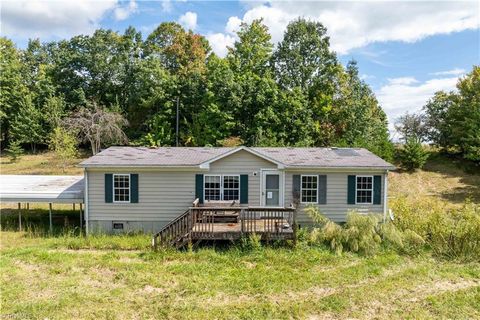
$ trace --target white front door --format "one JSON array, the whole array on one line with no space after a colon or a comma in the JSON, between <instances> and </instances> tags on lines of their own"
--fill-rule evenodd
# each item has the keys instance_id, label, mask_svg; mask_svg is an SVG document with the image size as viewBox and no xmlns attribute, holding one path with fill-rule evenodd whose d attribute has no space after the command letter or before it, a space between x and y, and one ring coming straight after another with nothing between
<instances>
[{"instance_id":1,"label":"white front door","mask_svg":"<svg viewBox=\"0 0 480 320\"><path fill-rule=\"evenodd\" d=\"M283 175L281 172L273 170L262 170L262 190L261 194L262 200L261 202L263 206L270 206L274 207L281 206L283 202Z\"/></svg>"}]
</instances>

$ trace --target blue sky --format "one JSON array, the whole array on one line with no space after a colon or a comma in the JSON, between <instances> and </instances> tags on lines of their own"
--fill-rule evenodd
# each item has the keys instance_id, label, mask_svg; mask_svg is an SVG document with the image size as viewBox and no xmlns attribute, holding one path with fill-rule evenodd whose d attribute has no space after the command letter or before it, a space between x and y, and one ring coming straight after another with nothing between
<instances>
[{"instance_id":1,"label":"blue sky","mask_svg":"<svg viewBox=\"0 0 480 320\"><path fill-rule=\"evenodd\" d=\"M236 38L235 32L242 21L249 22L257 18L262 18L271 31L273 42L280 42L287 22L300 16L321 22L328 28L332 46L344 65L351 59L357 60L363 78L375 91L391 122L404 112L416 112L436 90L453 90L458 77L471 70L472 66L480 64L480 1L461 2L457 1L369 1L270 1L175 1L103 0L99 1L83 0L70 1L8 0L2 2L1 23L1 34L14 40L18 47L25 47L29 37L38 37L44 41L61 39L78 34L88 34L99 27L112 29L121 32L130 25L134 26L146 36L162 21L177 21L186 27L206 36L215 52L224 56L227 46L232 45Z\"/></svg>"}]
</instances>

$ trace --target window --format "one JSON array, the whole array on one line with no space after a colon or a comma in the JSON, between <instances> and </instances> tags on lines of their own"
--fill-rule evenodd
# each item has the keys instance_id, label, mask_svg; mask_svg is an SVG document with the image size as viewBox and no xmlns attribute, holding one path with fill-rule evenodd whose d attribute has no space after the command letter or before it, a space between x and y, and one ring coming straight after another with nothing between
<instances>
[{"instance_id":1,"label":"window","mask_svg":"<svg viewBox=\"0 0 480 320\"><path fill-rule=\"evenodd\" d=\"M239 200L239 176L223 176L223 200Z\"/></svg>"},{"instance_id":2,"label":"window","mask_svg":"<svg viewBox=\"0 0 480 320\"><path fill-rule=\"evenodd\" d=\"M317 203L317 196L318 180L318 176L314 175L302 175L301 178L301 202L304 203Z\"/></svg>"},{"instance_id":3,"label":"window","mask_svg":"<svg viewBox=\"0 0 480 320\"><path fill-rule=\"evenodd\" d=\"M130 202L130 175L128 174L114 174L113 177L113 184L114 202Z\"/></svg>"},{"instance_id":4,"label":"window","mask_svg":"<svg viewBox=\"0 0 480 320\"><path fill-rule=\"evenodd\" d=\"M370 204L372 203L373 193L373 177L371 176L357 176L356 179L356 203L363 204Z\"/></svg>"},{"instance_id":5,"label":"window","mask_svg":"<svg viewBox=\"0 0 480 320\"><path fill-rule=\"evenodd\" d=\"M220 200L228 201L239 200L240 186L240 179L239 175L205 175L204 186L204 195L205 201L222 201Z\"/></svg>"},{"instance_id":6,"label":"window","mask_svg":"<svg viewBox=\"0 0 480 320\"><path fill-rule=\"evenodd\" d=\"M221 176L205 176L204 190L205 194L205 200L221 200Z\"/></svg>"}]
</instances>

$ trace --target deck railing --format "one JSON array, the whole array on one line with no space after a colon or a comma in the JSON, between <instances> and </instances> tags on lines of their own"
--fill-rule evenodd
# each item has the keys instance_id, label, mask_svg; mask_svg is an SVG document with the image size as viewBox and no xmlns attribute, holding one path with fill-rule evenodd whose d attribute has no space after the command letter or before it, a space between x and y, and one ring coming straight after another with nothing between
<instances>
[{"instance_id":1,"label":"deck railing","mask_svg":"<svg viewBox=\"0 0 480 320\"><path fill-rule=\"evenodd\" d=\"M156 250L159 244L164 245L174 245L184 237L188 235L191 230L193 226L192 221L192 210L188 210L173 220L163 227L160 231L153 235L152 240L152 245Z\"/></svg>"},{"instance_id":2,"label":"deck railing","mask_svg":"<svg viewBox=\"0 0 480 320\"><path fill-rule=\"evenodd\" d=\"M265 239L283 238L288 239L295 239L296 229L296 212L293 206L285 208L281 207L242 207L238 206L222 207L199 207L195 201L191 207L176 219L169 223L153 236L152 243L155 248L160 244L165 245L176 245L181 244L187 240L231 239L238 238L244 235L253 234L259 234Z\"/></svg>"}]
</instances>

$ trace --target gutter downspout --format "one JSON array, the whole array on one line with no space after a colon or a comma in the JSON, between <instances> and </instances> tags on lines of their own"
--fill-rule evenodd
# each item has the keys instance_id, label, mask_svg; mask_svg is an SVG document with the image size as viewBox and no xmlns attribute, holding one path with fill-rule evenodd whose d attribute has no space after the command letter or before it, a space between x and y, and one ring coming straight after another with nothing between
<instances>
[{"instance_id":1,"label":"gutter downspout","mask_svg":"<svg viewBox=\"0 0 480 320\"><path fill-rule=\"evenodd\" d=\"M85 232L87 236L89 233L89 213L88 194L88 173L86 168L84 168L84 189L85 187L84 194L84 198L85 206L84 210L85 224Z\"/></svg>"},{"instance_id":2,"label":"gutter downspout","mask_svg":"<svg viewBox=\"0 0 480 320\"><path fill-rule=\"evenodd\" d=\"M383 221L385 224L386 218L388 207L388 175L389 171L387 169L384 176L384 205L383 212L384 210L383 217Z\"/></svg>"}]
</instances>

